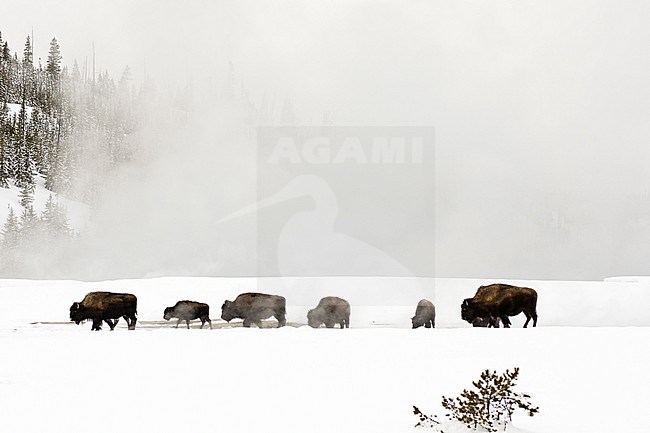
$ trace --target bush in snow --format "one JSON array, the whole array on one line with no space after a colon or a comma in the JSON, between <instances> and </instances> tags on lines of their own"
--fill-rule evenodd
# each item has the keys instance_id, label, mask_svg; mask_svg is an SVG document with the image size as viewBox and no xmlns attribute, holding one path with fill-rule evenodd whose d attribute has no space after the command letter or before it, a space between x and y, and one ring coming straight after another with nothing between
<instances>
[{"instance_id":1,"label":"bush in snow","mask_svg":"<svg viewBox=\"0 0 650 433\"><path fill-rule=\"evenodd\" d=\"M419 422L414 426L416 427L428 428L437 429L435 430L441 433L445 433L441 429L441 423L438 419L437 415L427 415L422 412L417 406L413 406L414 414L419 418Z\"/></svg>"},{"instance_id":2,"label":"bush in snow","mask_svg":"<svg viewBox=\"0 0 650 433\"><path fill-rule=\"evenodd\" d=\"M519 372L519 368L515 368L512 372L506 370L503 374L499 374L495 371L486 370L482 372L479 380L472 383L475 389L463 390L460 396L455 398L443 397L442 406L450 412L446 415L451 419L455 419L473 429L482 428L490 432L495 432L501 429L505 430L506 426L512 419L512 414L518 409L524 410L531 416L538 412L539 408L532 405L529 401L529 395L513 391Z\"/></svg>"},{"instance_id":3,"label":"bush in snow","mask_svg":"<svg viewBox=\"0 0 650 433\"><path fill-rule=\"evenodd\" d=\"M495 371L486 370L482 372L479 380L472 383L474 389L469 390L465 389L457 398L442 397L442 406L450 412L445 415L451 420L457 420L472 430L483 429L489 432L495 432L501 429L505 430L515 411L521 409L527 412L529 416L533 416L540 410L529 402L529 395L512 391L519 374L519 368L514 368L513 372L506 370L503 374L499 374ZM436 431L442 433L442 425L436 415L426 415L414 406L414 414L419 417L419 422L414 426L432 428Z\"/></svg>"}]
</instances>

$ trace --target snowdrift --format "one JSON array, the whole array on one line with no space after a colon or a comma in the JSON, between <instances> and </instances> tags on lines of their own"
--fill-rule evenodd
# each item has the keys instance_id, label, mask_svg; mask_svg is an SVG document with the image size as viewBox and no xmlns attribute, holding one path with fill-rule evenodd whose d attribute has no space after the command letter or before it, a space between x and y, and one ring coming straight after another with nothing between
<instances>
[{"instance_id":1,"label":"snowdrift","mask_svg":"<svg viewBox=\"0 0 650 433\"><path fill-rule=\"evenodd\" d=\"M518 390L529 393L541 412L532 418L516 414L508 433L598 432L648 432L647 412L650 396L645 389L650 380L649 322L642 310L649 306L650 290L647 281L569 282L509 281L539 290L539 327L522 329L523 317L514 319L512 329L472 328L458 318L460 302L489 280L363 278L237 279L205 278L158 278L99 282L0 280L0 433L60 433L78 429L100 433L122 431L148 433L180 431L300 433L363 432L383 433L416 432L412 404L427 412L442 415L441 396L456 396L485 369L521 368ZM209 302L214 325L219 324L221 302L249 289L286 295L289 322L305 323L305 314L323 295L332 294L347 298L352 306L351 329L312 329L306 326L263 329L233 327L229 329L173 329L174 323L161 320L164 308L183 298ZM159 322L156 327L144 326L129 332L122 320L115 331L90 332L90 324L68 324L68 308L90 290L130 291L139 297L139 320ZM408 329L417 301L424 296L438 304L437 329ZM454 424L444 427L448 433L467 432Z\"/></svg>"}]
</instances>

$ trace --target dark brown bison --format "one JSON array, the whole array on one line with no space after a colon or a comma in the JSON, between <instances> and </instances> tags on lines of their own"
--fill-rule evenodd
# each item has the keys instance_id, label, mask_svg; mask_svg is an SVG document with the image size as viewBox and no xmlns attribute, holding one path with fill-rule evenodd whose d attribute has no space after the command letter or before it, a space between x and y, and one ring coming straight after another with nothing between
<instances>
[{"instance_id":1,"label":"dark brown bison","mask_svg":"<svg viewBox=\"0 0 650 433\"><path fill-rule=\"evenodd\" d=\"M208 304L193 301L183 300L184 301L179 301L172 307L167 307L164 311L164 319L167 320L174 318L178 319L176 326L176 329L183 319L186 323L188 330L190 327L189 325L191 320L200 319L201 321L201 330L207 320L211 330L212 328L211 321L209 317L209 308Z\"/></svg>"},{"instance_id":2,"label":"dark brown bison","mask_svg":"<svg viewBox=\"0 0 650 433\"><path fill-rule=\"evenodd\" d=\"M435 306L429 301L425 299L421 299L416 308L415 316L412 319L412 329L418 328L425 325L425 328L435 328Z\"/></svg>"},{"instance_id":3,"label":"dark brown bison","mask_svg":"<svg viewBox=\"0 0 650 433\"><path fill-rule=\"evenodd\" d=\"M104 320L113 331L121 316L127 323L129 330L134 330L136 325L137 318L137 298L133 294L102 292L91 292L86 295L82 301L73 303L70 309L70 320L78 324L86 320L93 320L91 330L101 331L101 324Z\"/></svg>"},{"instance_id":4,"label":"dark brown bison","mask_svg":"<svg viewBox=\"0 0 650 433\"><path fill-rule=\"evenodd\" d=\"M349 328L350 310L350 304L345 300L337 297L329 296L321 299L316 307L308 312L307 317L309 326L313 328L317 328L324 324L328 328L333 328L338 323L341 329L345 328Z\"/></svg>"},{"instance_id":5,"label":"dark brown bison","mask_svg":"<svg viewBox=\"0 0 650 433\"><path fill-rule=\"evenodd\" d=\"M509 328L511 324L508 316L514 316L523 312L527 319L524 325L526 328L531 318L533 319L533 326L536 326L537 320L536 306L537 300L537 293L534 289L503 284L494 284L486 286L481 286L477 291L473 298L469 298L464 300L461 306L461 318L472 324L476 318L489 319L489 327L498 327L498 319L502 320L504 327Z\"/></svg>"},{"instance_id":6,"label":"dark brown bison","mask_svg":"<svg viewBox=\"0 0 650 433\"><path fill-rule=\"evenodd\" d=\"M278 327L283 327L286 323L286 302L285 298L281 296L257 293L245 293L237 296L234 302L226 300L222 306L222 312L221 319L229 321L235 318L244 318L243 327L250 327L254 322L260 329L262 326L262 320L274 316L278 321Z\"/></svg>"}]
</instances>

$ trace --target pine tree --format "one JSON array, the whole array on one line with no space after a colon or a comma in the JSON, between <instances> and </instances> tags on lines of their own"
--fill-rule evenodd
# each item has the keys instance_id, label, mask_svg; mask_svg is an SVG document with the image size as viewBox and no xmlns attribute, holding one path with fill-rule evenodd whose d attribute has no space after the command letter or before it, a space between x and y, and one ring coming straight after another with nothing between
<instances>
[{"instance_id":1,"label":"pine tree","mask_svg":"<svg viewBox=\"0 0 650 433\"><path fill-rule=\"evenodd\" d=\"M60 47L55 37L50 41L50 47L46 66L46 70L48 74L52 79L57 80L60 78L61 68L61 62L62 58L61 54Z\"/></svg>"},{"instance_id":2,"label":"pine tree","mask_svg":"<svg viewBox=\"0 0 650 433\"><path fill-rule=\"evenodd\" d=\"M5 79L5 74L6 62L1 50L4 46L4 42L2 38L2 34L0 30L0 102L6 102L5 98L7 91L6 87L8 84Z\"/></svg>"},{"instance_id":3,"label":"pine tree","mask_svg":"<svg viewBox=\"0 0 650 433\"><path fill-rule=\"evenodd\" d=\"M30 243L31 240L38 239L40 238L39 234L40 228L40 221L38 217L31 204L24 207L24 209L20 217L21 239Z\"/></svg>"},{"instance_id":4,"label":"pine tree","mask_svg":"<svg viewBox=\"0 0 650 433\"><path fill-rule=\"evenodd\" d=\"M69 225L66 213L66 209L56 201L55 202L52 194L50 194L45 206L45 208L41 215L41 220L44 225L44 229L47 236L53 239L55 238L68 237L72 236L72 231Z\"/></svg>"},{"instance_id":5,"label":"pine tree","mask_svg":"<svg viewBox=\"0 0 650 433\"><path fill-rule=\"evenodd\" d=\"M8 207L9 211L8 216L3 229L1 233L3 235L2 244L4 248L11 249L15 249L18 244L20 236L20 228L18 220L12 207L9 205Z\"/></svg>"},{"instance_id":6,"label":"pine tree","mask_svg":"<svg viewBox=\"0 0 650 433\"><path fill-rule=\"evenodd\" d=\"M11 152L10 143L10 137L8 133L9 129L7 125L8 121L8 108L6 102L3 101L0 105L0 188L8 188L9 184L8 182L11 177L10 162L10 156Z\"/></svg>"},{"instance_id":7,"label":"pine tree","mask_svg":"<svg viewBox=\"0 0 650 433\"><path fill-rule=\"evenodd\" d=\"M21 95L23 104L30 105L34 102L34 92L35 88L34 77L34 73L33 54L31 42L29 36L27 36L23 53L21 89Z\"/></svg>"},{"instance_id":8,"label":"pine tree","mask_svg":"<svg viewBox=\"0 0 650 433\"><path fill-rule=\"evenodd\" d=\"M501 376L495 371L486 370L482 372L479 380L471 383L475 389L463 390L460 396L455 398L443 397L442 406L450 412L446 415L451 419L455 419L475 430L479 427L493 433L501 429L505 429L507 425L512 419L512 415L517 408L526 411L530 417L539 412L539 408L532 405L529 401L530 395L513 391L519 372L519 368L515 368L511 373L508 369Z\"/></svg>"},{"instance_id":9,"label":"pine tree","mask_svg":"<svg viewBox=\"0 0 650 433\"><path fill-rule=\"evenodd\" d=\"M27 131L27 113L25 104L23 100L17 121L17 127L14 131L14 137L16 162L16 173L15 175L16 185L21 188L34 185L34 167L32 158L33 138Z\"/></svg>"},{"instance_id":10,"label":"pine tree","mask_svg":"<svg viewBox=\"0 0 650 433\"><path fill-rule=\"evenodd\" d=\"M25 183L21 190L19 194L20 199L20 203L22 207L30 206L34 199L33 195L34 195L35 188L34 184Z\"/></svg>"}]
</instances>

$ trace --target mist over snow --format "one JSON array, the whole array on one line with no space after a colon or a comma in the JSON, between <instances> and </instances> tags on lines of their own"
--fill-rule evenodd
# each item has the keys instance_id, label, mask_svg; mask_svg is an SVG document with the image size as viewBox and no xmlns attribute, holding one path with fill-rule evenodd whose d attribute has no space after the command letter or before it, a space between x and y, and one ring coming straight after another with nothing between
<instances>
[{"instance_id":1,"label":"mist over snow","mask_svg":"<svg viewBox=\"0 0 650 433\"><path fill-rule=\"evenodd\" d=\"M118 78L127 63L131 67L134 84L149 80L157 93L148 109L165 111L182 96L184 120L176 125L168 116L148 115L151 122L128 138L139 147L138 156L112 173L103 184L87 227L54 270L41 266L37 276L97 279L167 275L255 275L260 272L257 229L264 214L249 214L224 226L215 221L256 201L259 195L256 129L260 125L425 126L435 127L434 189L412 184L406 187L423 199L411 212L427 216L435 224L433 271L437 276L494 277L554 279L601 279L607 276L647 274L650 233L650 175L648 171L650 128L649 41L650 6L645 2L497 2L354 2L152 1L69 1L3 4L2 36L20 54L25 36L34 28L34 57L45 59L50 38L55 35L62 46L63 64L89 66L94 42L97 69ZM365 233L363 241L399 259L399 239ZM348 193L336 191L344 218L359 178L353 166L347 173ZM284 219L315 206L305 196L286 205ZM340 222L336 229L363 231L362 224ZM314 247L305 242L294 256L303 257ZM384 219L367 227L392 227ZM339 274L335 266L324 273Z\"/></svg>"}]
</instances>

